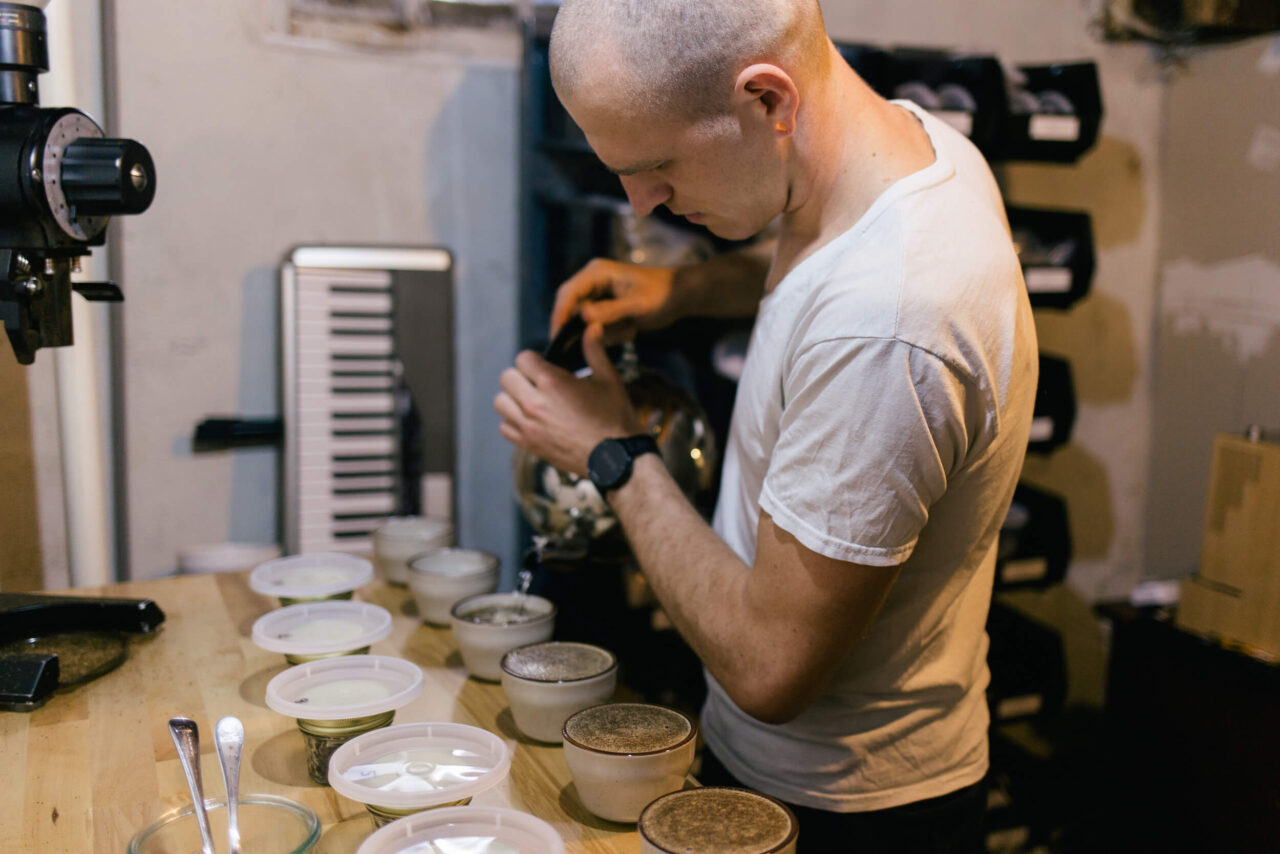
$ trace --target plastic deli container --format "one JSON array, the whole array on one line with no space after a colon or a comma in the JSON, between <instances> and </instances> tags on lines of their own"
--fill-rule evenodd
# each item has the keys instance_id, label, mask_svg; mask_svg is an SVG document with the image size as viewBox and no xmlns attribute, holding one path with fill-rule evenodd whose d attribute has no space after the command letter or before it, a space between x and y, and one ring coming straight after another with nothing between
<instances>
[{"instance_id":1,"label":"plastic deli container","mask_svg":"<svg viewBox=\"0 0 1280 854\"><path fill-rule=\"evenodd\" d=\"M455 530L451 520L438 517L394 517L387 520L372 535L375 559L380 576L389 583L402 586L407 584L409 579L408 562L414 557L437 548L454 545Z\"/></svg>"},{"instance_id":2,"label":"plastic deli container","mask_svg":"<svg viewBox=\"0 0 1280 854\"><path fill-rule=\"evenodd\" d=\"M417 665L399 658L377 655L365 655L323 659L294 666L272 678L266 688L266 704L274 711L296 719L305 741L309 777L316 783L326 785L329 758L336 749L354 737L391 724L396 710L417 698L423 690L424 676Z\"/></svg>"},{"instance_id":3,"label":"plastic deli container","mask_svg":"<svg viewBox=\"0 0 1280 854\"><path fill-rule=\"evenodd\" d=\"M564 842L550 824L529 814L509 809L494 807L465 806L438 809L420 813L397 820L374 832L358 848L356 854L435 854L439 852L465 852L469 854L565 854Z\"/></svg>"},{"instance_id":4,"label":"plastic deli container","mask_svg":"<svg viewBox=\"0 0 1280 854\"><path fill-rule=\"evenodd\" d=\"M422 810L467 804L472 797L501 783L507 776L512 758L505 742L497 735L476 727L454 723L421 722L401 724L370 732L346 742L333 753L328 770L328 783L339 794L366 805L376 827Z\"/></svg>"},{"instance_id":5,"label":"plastic deli container","mask_svg":"<svg viewBox=\"0 0 1280 854\"><path fill-rule=\"evenodd\" d=\"M369 561L349 555L337 553L318 553L280 558L259 565L250 573L250 588L261 594L278 597L283 606L305 601L332 599L350 599L354 590L372 581L374 569Z\"/></svg>"},{"instance_id":6,"label":"plastic deli container","mask_svg":"<svg viewBox=\"0 0 1280 854\"><path fill-rule=\"evenodd\" d=\"M289 663L294 664L330 657L367 653L372 644L388 636L392 628L392 616L386 609L369 603L337 600L311 602L292 605L269 612L254 623L252 634L255 644L266 650L284 654Z\"/></svg>"}]
</instances>

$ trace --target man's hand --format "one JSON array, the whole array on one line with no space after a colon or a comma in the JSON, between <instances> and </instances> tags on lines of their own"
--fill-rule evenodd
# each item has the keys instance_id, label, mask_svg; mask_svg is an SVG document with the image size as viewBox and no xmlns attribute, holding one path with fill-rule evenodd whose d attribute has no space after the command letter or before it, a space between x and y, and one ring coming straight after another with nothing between
<instances>
[{"instance_id":1,"label":"man's hand","mask_svg":"<svg viewBox=\"0 0 1280 854\"><path fill-rule=\"evenodd\" d=\"M551 316L551 337L577 310L587 324L599 324L603 327L605 344L610 345L633 339L637 331L662 328L683 316L674 285L677 267L645 267L596 258L559 287Z\"/></svg>"},{"instance_id":2,"label":"man's hand","mask_svg":"<svg viewBox=\"0 0 1280 854\"><path fill-rule=\"evenodd\" d=\"M583 339L583 351L592 373L589 377L577 378L531 351L524 351L517 356L514 367L505 370L499 378L503 391L496 396L493 406L504 420L499 429L503 437L555 467L581 476L586 474L588 456L598 443L607 438L620 438L644 432L621 379L605 351L602 324L594 323L588 326Z\"/></svg>"}]
</instances>

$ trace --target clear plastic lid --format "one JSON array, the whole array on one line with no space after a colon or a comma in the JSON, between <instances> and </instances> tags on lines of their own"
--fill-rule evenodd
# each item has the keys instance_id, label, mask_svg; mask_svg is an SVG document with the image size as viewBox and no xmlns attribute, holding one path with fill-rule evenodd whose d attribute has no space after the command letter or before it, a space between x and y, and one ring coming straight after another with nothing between
<instances>
[{"instance_id":1,"label":"clear plastic lid","mask_svg":"<svg viewBox=\"0 0 1280 854\"><path fill-rule=\"evenodd\" d=\"M356 854L565 854L564 841L550 824L529 814L499 807L463 806L442 808L422 812L394 821L370 835L358 848Z\"/></svg>"},{"instance_id":2,"label":"clear plastic lid","mask_svg":"<svg viewBox=\"0 0 1280 854\"><path fill-rule=\"evenodd\" d=\"M340 794L359 802L392 809L427 808L470 798L502 782L508 774L511 758L507 745L499 736L477 727L454 723L419 722L394 725L363 734L340 746L330 761L328 776L331 787Z\"/></svg>"},{"instance_id":3,"label":"clear plastic lid","mask_svg":"<svg viewBox=\"0 0 1280 854\"><path fill-rule=\"evenodd\" d=\"M363 648L387 637L392 630L392 616L386 609L370 603L334 600L295 604L268 612L254 623L252 634L254 642L263 649L288 655L321 655Z\"/></svg>"},{"instance_id":4,"label":"clear plastic lid","mask_svg":"<svg viewBox=\"0 0 1280 854\"><path fill-rule=\"evenodd\" d=\"M373 580L373 567L369 561L349 555L337 553L317 553L280 558L259 565L250 574L250 588L261 594L285 598L321 598L355 590Z\"/></svg>"},{"instance_id":5,"label":"clear plastic lid","mask_svg":"<svg viewBox=\"0 0 1280 854\"><path fill-rule=\"evenodd\" d=\"M417 665L399 658L379 655L362 655L318 660L293 666L272 678L266 688L266 703L273 711L295 718L319 720L344 720L380 714L396 709L414 700L423 691L424 679L422 671Z\"/></svg>"}]
</instances>

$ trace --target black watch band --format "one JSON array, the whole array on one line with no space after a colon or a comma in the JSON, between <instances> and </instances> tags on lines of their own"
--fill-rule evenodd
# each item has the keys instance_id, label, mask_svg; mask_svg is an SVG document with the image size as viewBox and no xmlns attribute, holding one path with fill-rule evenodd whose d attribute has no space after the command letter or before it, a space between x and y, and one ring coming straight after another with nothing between
<instances>
[{"instance_id":1,"label":"black watch band","mask_svg":"<svg viewBox=\"0 0 1280 854\"><path fill-rule=\"evenodd\" d=\"M607 493L623 486L631 477L635 458L646 453L660 453L658 445L652 435L641 434L624 438L603 440L592 450L588 460L588 475L603 498L607 499Z\"/></svg>"}]
</instances>

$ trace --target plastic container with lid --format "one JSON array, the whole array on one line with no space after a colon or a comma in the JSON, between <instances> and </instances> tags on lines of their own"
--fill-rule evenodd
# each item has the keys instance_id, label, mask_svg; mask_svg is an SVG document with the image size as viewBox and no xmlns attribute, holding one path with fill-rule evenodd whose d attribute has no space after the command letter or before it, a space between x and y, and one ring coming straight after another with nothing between
<instances>
[{"instance_id":1,"label":"plastic container with lid","mask_svg":"<svg viewBox=\"0 0 1280 854\"><path fill-rule=\"evenodd\" d=\"M641 841L641 854L685 854L692 851L701 854L795 854L800 823L787 806L769 796L747 789L731 787L703 787L672 792L656 799L646 806L640 816L638 825Z\"/></svg>"},{"instance_id":2,"label":"plastic container with lid","mask_svg":"<svg viewBox=\"0 0 1280 854\"><path fill-rule=\"evenodd\" d=\"M604 648L586 643L552 641L522 646L507 652L501 660L501 683L510 705L514 721L518 729L527 736L538 741L557 743L562 741L562 729L566 720L578 710L610 701L616 688L618 666L616 657Z\"/></svg>"},{"instance_id":3,"label":"plastic container with lid","mask_svg":"<svg viewBox=\"0 0 1280 854\"><path fill-rule=\"evenodd\" d=\"M506 808L474 806L463 806L438 809L420 813L397 820L374 832L358 848L356 854L436 854L440 852L455 852L469 854L564 854L566 845L550 824L529 814Z\"/></svg>"},{"instance_id":4,"label":"plastic container with lid","mask_svg":"<svg viewBox=\"0 0 1280 854\"><path fill-rule=\"evenodd\" d=\"M291 605L268 612L254 623L251 637L258 646L269 651L282 653L291 664L339 656L367 653L372 644L388 636L392 628L392 616L386 609L370 603L347 601L318 601Z\"/></svg>"},{"instance_id":5,"label":"plastic container with lid","mask_svg":"<svg viewBox=\"0 0 1280 854\"><path fill-rule=\"evenodd\" d=\"M308 601L332 599L351 599L353 591L372 580L373 568L369 561L350 555L338 553L317 553L280 558L259 565L250 573L250 588L261 594L278 597L283 606Z\"/></svg>"},{"instance_id":6,"label":"plastic container with lid","mask_svg":"<svg viewBox=\"0 0 1280 854\"><path fill-rule=\"evenodd\" d=\"M329 758L336 749L356 736L391 724L396 710L417 698L423 690L424 676L416 664L397 658L377 654L323 659L294 666L273 677L266 687L266 704L274 711L296 719L305 740L309 775L314 782L326 785Z\"/></svg>"},{"instance_id":7,"label":"plastic container with lid","mask_svg":"<svg viewBox=\"0 0 1280 854\"><path fill-rule=\"evenodd\" d=\"M409 582L408 562L413 558L428 551L454 545L455 530L451 520L438 517L409 516L388 518L372 535L375 560L379 574L388 583L403 586Z\"/></svg>"},{"instance_id":8,"label":"plastic container with lid","mask_svg":"<svg viewBox=\"0 0 1280 854\"><path fill-rule=\"evenodd\" d=\"M339 794L366 805L376 827L410 814L430 809L467 804L475 796L501 783L507 776L512 758L503 739L481 728L455 723L420 722L395 725L361 735L345 743L332 754L328 769L328 784Z\"/></svg>"}]
</instances>

